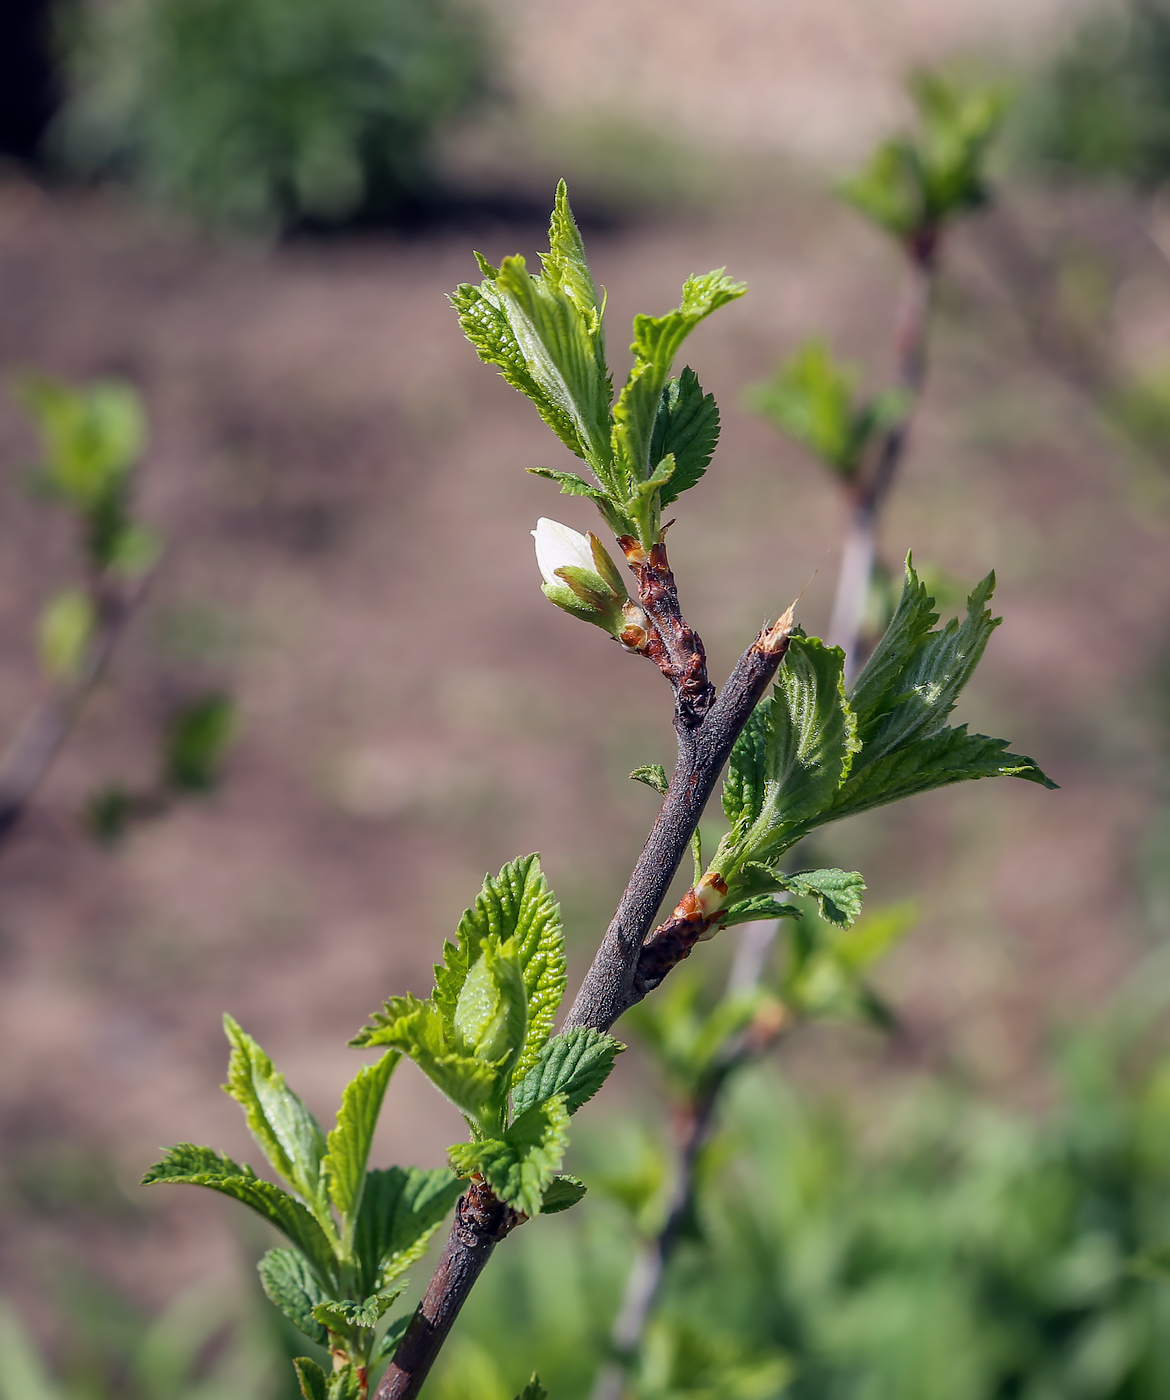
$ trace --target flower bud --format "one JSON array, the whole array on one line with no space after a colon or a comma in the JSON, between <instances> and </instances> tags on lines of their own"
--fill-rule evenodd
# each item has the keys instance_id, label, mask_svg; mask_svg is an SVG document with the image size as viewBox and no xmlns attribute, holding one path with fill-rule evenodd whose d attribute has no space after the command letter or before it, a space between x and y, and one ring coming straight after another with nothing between
<instances>
[{"instance_id":1,"label":"flower bud","mask_svg":"<svg viewBox=\"0 0 1170 1400\"><path fill-rule=\"evenodd\" d=\"M644 628L648 625L639 607L631 602L620 572L595 535L584 535L549 518L541 518L533 533L538 565L543 576L542 591L554 604L576 617L603 628L619 639L634 626Z\"/></svg>"}]
</instances>

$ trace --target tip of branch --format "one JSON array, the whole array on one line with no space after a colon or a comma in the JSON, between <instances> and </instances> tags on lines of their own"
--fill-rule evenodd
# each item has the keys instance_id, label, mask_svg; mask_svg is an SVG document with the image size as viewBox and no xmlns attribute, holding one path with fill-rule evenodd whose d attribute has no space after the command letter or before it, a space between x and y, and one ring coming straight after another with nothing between
<instances>
[{"instance_id":1,"label":"tip of branch","mask_svg":"<svg viewBox=\"0 0 1170 1400\"><path fill-rule=\"evenodd\" d=\"M785 611L771 627L762 631L755 645L756 650L766 655L775 655L784 651L795 627L794 615L797 598Z\"/></svg>"}]
</instances>

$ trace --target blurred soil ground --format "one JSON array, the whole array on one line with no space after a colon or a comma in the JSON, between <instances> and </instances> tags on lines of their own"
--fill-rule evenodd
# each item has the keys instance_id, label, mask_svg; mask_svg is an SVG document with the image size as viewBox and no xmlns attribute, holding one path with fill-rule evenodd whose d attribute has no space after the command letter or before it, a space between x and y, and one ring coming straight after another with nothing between
<instances>
[{"instance_id":1,"label":"blurred soil ground","mask_svg":"<svg viewBox=\"0 0 1170 1400\"><path fill-rule=\"evenodd\" d=\"M542 513L591 529L591 511L522 469L572 464L535 415L464 343L443 294L473 273L472 244L491 258L545 246L539 225L497 223L259 249L215 245L99 197L50 196L14 179L0 186L0 366L78 378L122 374L140 387L153 425L141 501L169 545L148 601L28 821L0 858L0 1148L5 1167L0 1289L49 1290L73 1251L116 1282L161 1300L185 1282L236 1266L238 1218L198 1192L138 1193L133 1183L163 1145L187 1138L256 1161L238 1109L218 1091L226 1056L218 1018L227 1009L255 1034L317 1113L328 1117L359 1056L344 1044L386 993L428 989L430 964L487 870L537 847L564 907L577 973L584 968L654 813L653 795L625 778L635 764L672 761L666 687L657 673L543 600L528 533ZM1166 760L1156 677L1170 622L1167 483L1103 432L1089 407L1036 357L983 252L991 225L979 221L956 241L944 291L930 392L885 529L885 552L969 583L994 566L1004 621L957 717L1033 756L1063 785L1057 794L1013 782L970 785L862 819L825 839L822 859L864 870L875 902L915 896L922 921L884 978L908 1028L897 1047L818 1033L793 1055L799 1073L840 1079L874 1064L952 1065L999 1092L1035 1098L1036 1045L1048 1026L1097 1006L1149 939L1136 895L1141 837L1164 792ZM878 385L890 368L889 330L901 272L891 248L814 187L778 182L721 210L585 225L619 368L631 314L670 307L686 274L726 264L752 291L696 332L685 356L724 409L724 442L708 477L684 502L670 540L684 601L721 678L754 631L809 583L800 616L812 633L826 625L842 519L831 482L739 405L740 391L809 333L823 333ZM240 699L244 726L220 792L140 831L111 854L87 841L77 817L88 793L108 780L146 781L156 728L170 699L204 684L227 684ZM20 470L35 448L27 424L8 396L0 404L5 509L0 514L0 717L7 735L38 693L32 619L72 566L71 540L50 507L21 493ZM1041 246L1056 227L1095 250L1113 289L1117 338L1134 353L1167 344L1170 271L1124 200L1007 195ZM391 1088L378 1158L433 1164L459 1133L458 1119L406 1065Z\"/></svg>"}]
</instances>

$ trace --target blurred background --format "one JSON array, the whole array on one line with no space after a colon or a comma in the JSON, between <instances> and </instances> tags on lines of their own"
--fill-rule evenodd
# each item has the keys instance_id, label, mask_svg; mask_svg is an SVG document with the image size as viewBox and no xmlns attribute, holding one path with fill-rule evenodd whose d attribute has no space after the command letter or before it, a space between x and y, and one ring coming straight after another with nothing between
<instances>
[{"instance_id":1,"label":"blurred background","mask_svg":"<svg viewBox=\"0 0 1170 1400\"><path fill-rule=\"evenodd\" d=\"M319 1116L328 1117L359 1056L344 1045L384 994L429 988L430 965L486 871L537 847L565 912L574 979L586 967L657 807L628 771L673 757L667 695L656 671L572 623L541 597L529 533L540 514L592 529L589 502L560 498L523 468L571 464L527 403L475 359L443 297L487 258L541 250L555 179L566 176L597 280L607 288L611 358L621 374L630 316L673 306L685 275L723 265L751 291L697 331L685 356L723 409L723 444L670 536L683 601L721 678L752 634L809 583L799 614L810 633L826 627L845 516L832 480L744 405L744 391L811 335L824 336L874 390L890 381L902 259L833 189L876 143L909 121L905 76L925 65L1005 83L1012 103L993 157L995 199L947 245L927 395L881 533L887 563L912 550L948 609L991 567L1004 620L957 716L1034 757L1062 788L992 782L936 793L828 832L818 862L863 870L876 908L913 899L912 927L876 978L898 1024L891 1035L849 1025L803 1029L736 1087L704 1201L648 1349L638 1394L762 1400L1163 1397L1170 1392L1170 1293L1154 1258L1170 1239L1170 1060L1163 1045L1170 989L1170 7L1164 0L819 0L576 0L7 0L0 10L0 367L9 386L32 371L75 383L117 378L137 389L147 422L135 510L166 544L102 681L0 857L0 1397L287 1396L291 1339L254 1283L263 1238L230 1202L136 1186L161 1145L187 1139L256 1161L237 1109L222 1093L225 1009L254 1034ZM574 1160L596 1189L579 1212L521 1231L493 1264L432 1385L452 1400L508 1400L537 1365L557 1400L588 1395L629 1261L630 1220L652 1215L668 1167L669 1111L648 1058L635 1048L580 1125ZM37 618L79 571L74 523L29 484L42 450L25 395L0 396L0 727L7 743L47 691ZM231 696L234 736L212 783L138 822L109 821L109 795L150 788L169 716L209 695ZM405 1064L390 1087L377 1160L436 1165L461 1130L456 1114ZM715 980L730 952L716 942L691 960Z\"/></svg>"}]
</instances>

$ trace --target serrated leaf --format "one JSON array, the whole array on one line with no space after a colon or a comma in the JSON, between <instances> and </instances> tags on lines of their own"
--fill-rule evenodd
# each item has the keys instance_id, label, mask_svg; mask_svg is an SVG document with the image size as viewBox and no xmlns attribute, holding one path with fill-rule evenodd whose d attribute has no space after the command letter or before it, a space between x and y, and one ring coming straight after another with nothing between
<instances>
[{"instance_id":1,"label":"serrated leaf","mask_svg":"<svg viewBox=\"0 0 1170 1400\"><path fill-rule=\"evenodd\" d=\"M323 1283L333 1278L336 1262L332 1245L318 1221L300 1202L274 1184L259 1178L249 1166L238 1164L209 1148L183 1143L171 1148L164 1159L149 1170L143 1178L144 1185L162 1182L203 1186L242 1202L272 1224L303 1252Z\"/></svg>"},{"instance_id":2,"label":"serrated leaf","mask_svg":"<svg viewBox=\"0 0 1170 1400\"><path fill-rule=\"evenodd\" d=\"M443 965L436 966L434 999L444 1016L453 1019L463 983L488 939L497 947L512 939L522 970L527 1001L528 1027L515 1075L522 1076L532 1064L549 1034L565 987L564 937L558 908L540 865L539 855L533 854L505 865L496 877L487 876L473 908L465 911L457 929L458 945L445 944Z\"/></svg>"},{"instance_id":3,"label":"serrated leaf","mask_svg":"<svg viewBox=\"0 0 1170 1400\"><path fill-rule=\"evenodd\" d=\"M351 1363L331 1372L327 1379L326 1394L327 1400L365 1400L367 1393L366 1375Z\"/></svg>"},{"instance_id":4,"label":"serrated leaf","mask_svg":"<svg viewBox=\"0 0 1170 1400\"><path fill-rule=\"evenodd\" d=\"M516 1400L548 1400L548 1393L541 1383L537 1375L534 1373Z\"/></svg>"},{"instance_id":5,"label":"serrated leaf","mask_svg":"<svg viewBox=\"0 0 1170 1400\"><path fill-rule=\"evenodd\" d=\"M328 1400L328 1379L326 1374L317 1362L309 1358L299 1357L292 1360L303 1400Z\"/></svg>"},{"instance_id":6,"label":"serrated leaf","mask_svg":"<svg viewBox=\"0 0 1170 1400\"><path fill-rule=\"evenodd\" d=\"M350 1042L354 1047L365 1048L383 1045L399 1050L412 1059L437 1088L470 1119L476 1119L508 1086L502 1085L499 1067L478 1058L461 1040L433 1000L421 1001L410 994L387 999L382 1012L375 1013L371 1023Z\"/></svg>"},{"instance_id":7,"label":"serrated leaf","mask_svg":"<svg viewBox=\"0 0 1170 1400\"><path fill-rule=\"evenodd\" d=\"M611 1072L615 1059L626 1047L614 1038L589 1027L577 1027L550 1040L527 1076L514 1087L513 1108L518 1118L534 1106L557 1094L564 1097L566 1110L571 1115L594 1095Z\"/></svg>"},{"instance_id":8,"label":"serrated leaf","mask_svg":"<svg viewBox=\"0 0 1170 1400\"><path fill-rule=\"evenodd\" d=\"M607 502L608 498L603 490L591 484L577 474L539 467L530 467L526 469L530 474L555 482L560 485L562 494L588 497L600 502Z\"/></svg>"},{"instance_id":9,"label":"serrated leaf","mask_svg":"<svg viewBox=\"0 0 1170 1400\"><path fill-rule=\"evenodd\" d=\"M786 823L798 822L822 809L849 772L853 757L859 748L855 719L845 698L843 680L844 656L840 649L828 647L815 638L792 637L774 687L774 702L767 731L765 813L777 816Z\"/></svg>"},{"instance_id":10,"label":"serrated leaf","mask_svg":"<svg viewBox=\"0 0 1170 1400\"><path fill-rule=\"evenodd\" d=\"M545 1215L560 1213L571 1208L582 1200L587 1193L588 1187L576 1177L569 1175L556 1175L543 1193L541 1213Z\"/></svg>"},{"instance_id":11,"label":"serrated leaf","mask_svg":"<svg viewBox=\"0 0 1170 1400\"><path fill-rule=\"evenodd\" d=\"M768 892L750 872L742 880L738 872L746 865L770 866L829 805L848 772L858 747L855 719L843 692L844 653L813 638L792 637L770 701L759 706L734 749L723 803L734 824L717 851L711 867L729 881L728 905L749 894Z\"/></svg>"},{"instance_id":12,"label":"serrated leaf","mask_svg":"<svg viewBox=\"0 0 1170 1400\"><path fill-rule=\"evenodd\" d=\"M892 680L885 697L867 727L862 764L871 764L890 751L939 732L984 652L989 637L1003 619L993 618L986 604L996 586L994 573L987 575L969 596L966 617L952 619L941 629L933 631L920 640ZM907 565L907 583L914 575Z\"/></svg>"},{"instance_id":13,"label":"serrated leaf","mask_svg":"<svg viewBox=\"0 0 1170 1400\"><path fill-rule=\"evenodd\" d=\"M626 497L632 494L639 482L647 482L658 462L651 459L651 446L660 405L675 355L686 337L703 318L744 293L746 287L727 278L720 269L699 277L689 277L685 283L679 308L659 317L639 315L634 318L634 337L631 347L635 362L613 408L613 436L614 454ZM655 541L642 539L647 548Z\"/></svg>"},{"instance_id":14,"label":"serrated leaf","mask_svg":"<svg viewBox=\"0 0 1170 1400\"><path fill-rule=\"evenodd\" d=\"M899 679L924 644L938 620L935 602L913 568L912 555L908 553L904 565L904 584L897 608L885 632L850 691L850 703L857 717L859 735L864 743L870 735L874 723L893 703L905 688Z\"/></svg>"},{"instance_id":15,"label":"serrated leaf","mask_svg":"<svg viewBox=\"0 0 1170 1400\"><path fill-rule=\"evenodd\" d=\"M813 897L817 899L822 917L841 928L849 928L861 913L862 895L867 886L860 872L848 872L834 868L788 874L783 877L788 888L793 894Z\"/></svg>"},{"instance_id":16,"label":"serrated leaf","mask_svg":"<svg viewBox=\"0 0 1170 1400\"><path fill-rule=\"evenodd\" d=\"M264 1291L271 1302L311 1340L322 1346L329 1344L325 1326L313 1316L313 1309L326 1298L316 1277L301 1254L293 1250L278 1248L269 1251L259 1260L258 1269Z\"/></svg>"},{"instance_id":17,"label":"serrated leaf","mask_svg":"<svg viewBox=\"0 0 1170 1400\"><path fill-rule=\"evenodd\" d=\"M244 1108L249 1128L276 1171L294 1188L319 1218L329 1218L327 1186L320 1167L327 1147L322 1129L302 1101L287 1086L261 1047L227 1014L223 1021L232 1049L225 1091Z\"/></svg>"},{"instance_id":18,"label":"serrated leaf","mask_svg":"<svg viewBox=\"0 0 1170 1400\"><path fill-rule=\"evenodd\" d=\"M686 490L695 485L704 474L717 446L720 432L720 418L714 395L704 394L694 370L687 366L678 378L669 380L663 389L652 433L649 461L656 464L672 454L676 465L669 483L661 489L660 500L662 507L671 504Z\"/></svg>"},{"instance_id":19,"label":"serrated leaf","mask_svg":"<svg viewBox=\"0 0 1170 1400\"><path fill-rule=\"evenodd\" d=\"M371 1294L408 1269L424 1253L430 1238L465 1187L448 1169L392 1168L369 1171L354 1231L353 1252L360 1269L360 1289Z\"/></svg>"},{"instance_id":20,"label":"serrated leaf","mask_svg":"<svg viewBox=\"0 0 1170 1400\"><path fill-rule=\"evenodd\" d=\"M738 900L719 914L719 928L724 929L748 923L787 918L799 919L802 913L796 906L785 903L779 903L769 895L756 895L749 898Z\"/></svg>"},{"instance_id":21,"label":"serrated leaf","mask_svg":"<svg viewBox=\"0 0 1170 1400\"><path fill-rule=\"evenodd\" d=\"M645 784L661 795L665 795L668 790L668 782L664 767L660 763L651 765L644 765L634 769L629 775L629 779Z\"/></svg>"},{"instance_id":22,"label":"serrated leaf","mask_svg":"<svg viewBox=\"0 0 1170 1400\"><path fill-rule=\"evenodd\" d=\"M448 1150L452 1167L463 1177L479 1172L499 1198L530 1217L540 1213L544 1193L561 1163L568 1140L567 1130L569 1117L563 1096L556 1096L533 1106L518 1116L499 1138L458 1144Z\"/></svg>"},{"instance_id":23,"label":"serrated leaf","mask_svg":"<svg viewBox=\"0 0 1170 1400\"><path fill-rule=\"evenodd\" d=\"M867 766L844 785L824 820L843 818L957 782L993 777L1018 777L1053 790L1058 786L1027 756L1006 752L1007 741L969 733L963 724L899 750Z\"/></svg>"},{"instance_id":24,"label":"serrated leaf","mask_svg":"<svg viewBox=\"0 0 1170 1400\"><path fill-rule=\"evenodd\" d=\"M722 794L722 809L733 827L747 829L759 816L764 805L767 777L766 760L769 729L772 723L773 698L769 695L757 705L733 746Z\"/></svg>"},{"instance_id":25,"label":"serrated leaf","mask_svg":"<svg viewBox=\"0 0 1170 1400\"><path fill-rule=\"evenodd\" d=\"M496 366L507 383L530 399L540 415L565 446L577 456L584 459L585 451L572 416L558 403L548 396L529 371L525 355L510 324L495 289L493 276L477 287L463 283L449 296L464 334L483 361Z\"/></svg>"},{"instance_id":26,"label":"serrated leaf","mask_svg":"<svg viewBox=\"0 0 1170 1400\"><path fill-rule=\"evenodd\" d=\"M348 1340L362 1342L361 1332L374 1329L379 1320L403 1292L403 1285L393 1290L382 1290L360 1301L326 1299L313 1308L313 1318L331 1332Z\"/></svg>"},{"instance_id":27,"label":"serrated leaf","mask_svg":"<svg viewBox=\"0 0 1170 1400\"><path fill-rule=\"evenodd\" d=\"M335 1128L329 1133L324 1166L328 1178L330 1198L348 1227L345 1233L346 1242L350 1241L364 1186L369 1152L386 1088L400 1057L400 1052L390 1049L373 1065L364 1066L344 1090Z\"/></svg>"},{"instance_id":28,"label":"serrated leaf","mask_svg":"<svg viewBox=\"0 0 1170 1400\"><path fill-rule=\"evenodd\" d=\"M78 677L97 622L95 607L83 590L70 588L59 593L47 603L41 614L38 629L39 654L42 667L49 677L60 681L72 681Z\"/></svg>"}]
</instances>

